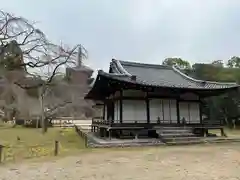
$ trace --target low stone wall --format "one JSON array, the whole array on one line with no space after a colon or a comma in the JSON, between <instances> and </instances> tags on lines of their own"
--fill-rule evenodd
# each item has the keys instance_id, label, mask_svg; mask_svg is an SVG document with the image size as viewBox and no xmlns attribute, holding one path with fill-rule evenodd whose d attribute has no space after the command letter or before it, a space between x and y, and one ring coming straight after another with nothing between
<instances>
[{"instance_id":1,"label":"low stone wall","mask_svg":"<svg viewBox=\"0 0 240 180\"><path fill-rule=\"evenodd\" d=\"M141 139L137 140L135 139L131 140L113 139L114 140L100 139L102 138L96 136L92 133L87 133L87 147L94 148L115 148L130 147L134 147L161 146L185 145L190 145L203 144L201 145L207 144L226 143L240 143L240 138L222 138L220 137L216 138L212 137L206 138L202 138L198 141L190 142L192 141L186 142L177 142L165 143L160 140L156 139Z\"/></svg>"}]
</instances>

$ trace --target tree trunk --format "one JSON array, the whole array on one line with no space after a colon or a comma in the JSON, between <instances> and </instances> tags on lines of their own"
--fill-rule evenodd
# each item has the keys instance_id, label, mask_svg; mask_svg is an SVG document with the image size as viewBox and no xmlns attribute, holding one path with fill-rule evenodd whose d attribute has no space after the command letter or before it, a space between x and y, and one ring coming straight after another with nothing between
<instances>
[{"instance_id":1,"label":"tree trunk","mask_svg":"<svg viewBox=\"0 0 240 180\"><path fill-rule=\"evenodd\" d=\"M44 123L43 132L46 133L48 129L48 122L47 118L44 118Z\"/></svg>"},{"instance_id":2,"label":"tree trunk","mask_svg":"<svg viewBox=\"0 0 240 180\"><path fill-rule=\"evenodd\" d=\"M40 87L39 90L39 97L41 112L41 118L42 132L43 134L47 132L47 125L44 115L44 107L43 103L44 99L43 87Z\"/></svg>"}]
</instances>

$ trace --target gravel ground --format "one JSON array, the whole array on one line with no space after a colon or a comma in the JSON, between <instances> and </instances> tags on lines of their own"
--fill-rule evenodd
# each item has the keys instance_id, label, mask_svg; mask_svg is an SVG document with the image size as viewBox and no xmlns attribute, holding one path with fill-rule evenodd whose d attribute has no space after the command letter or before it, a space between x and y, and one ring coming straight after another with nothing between
<instances>
[{"instance_id":1,"label":"gravel ground","mask_svg":"<svg viewBox=\"0 0 240 180\"><path fill-rule=\"evenodd\" d=\"M225 144L220 146L192 146L157 148L152 148L140 150L123 150L119 151L113 150L99 150L87 153L81 154L77 156L45 161L46 162L31 162L27 161L22 163L5 165L0 167L0 179L9 180L51 180L55 179L62 180L103 180L123 180L127 179L138 180L160 179L165 180L197 180L195 179L204 180L231 180L240 179L240 145L230 145Z\"/></svg>"}]
</instances>

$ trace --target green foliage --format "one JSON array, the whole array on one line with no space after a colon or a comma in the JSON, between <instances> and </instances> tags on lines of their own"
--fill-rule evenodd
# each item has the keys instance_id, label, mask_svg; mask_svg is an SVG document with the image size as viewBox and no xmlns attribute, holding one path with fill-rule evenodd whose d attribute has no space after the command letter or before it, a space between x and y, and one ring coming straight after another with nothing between
<instances>
[{"instance_id":1,"label":"green foliage","mask_svg":"<svg viewBox=\"0 0 240 180\"><path fill-rule=\"evenodd\" d=\"M220 66L216 66L213 64L197 64L199 63L192 65L192 75L200 79L214 81L233 82L238 82L240 79L240 72L238 68L231 68Z\"/></svg>"},{"instance_id":2,"label":"green foliage","mask_svg":"<svg viewBox=\"0 0 240 180\"><path fill-rule=\"evenodd\" d=\"M240 57L234 56L232 57L230 57L232 58L228 60L227 65L229 67L234 68L232 67L239 68L240 68Z\"/></svg>"},{"instance_id":3,"label":"green foliage","mask_svg":"<svg viewBox=\"0 0 240 180\"><path fill-rule=\"evenodd\" d=\"M198 79L205 80L221 82L235 82L240 83L240 57L232 57L228 62L225 68L222 60L218 60L208 64L201 64L197 63L193 65L191 69L185 69L186 73L191 76ZM229 93L221 96L204 99L204 104L203 113L211 119L223 119L229 125L233 124L233 120L238 120L240 117L240 96L239 92L229 92Z\"/></svg>"},{"instance_id":4,"label":"green foliage","mask_svg":"<svg viewBox=\"0 0 240 180\"><path fill-rule=\"evenodd\" d=\"M179 68L184 69L190 69L191 67L190 63L188 61L184 60L183 60L180 58L166 58L163 62L162 64L165 65L174 66L172 65L177 65Z\"/></svg>"},{"instance_id":5,"label":"green foliage","mask_svg":"<svg viewBox=\"0 0 240 180\"><path fill-rule=\"evenodd\" d=\"M216 67L223 67L224 65L223 60L216 60L211 63L211 64L215 66Z\"/></svg>"}]
</instances>

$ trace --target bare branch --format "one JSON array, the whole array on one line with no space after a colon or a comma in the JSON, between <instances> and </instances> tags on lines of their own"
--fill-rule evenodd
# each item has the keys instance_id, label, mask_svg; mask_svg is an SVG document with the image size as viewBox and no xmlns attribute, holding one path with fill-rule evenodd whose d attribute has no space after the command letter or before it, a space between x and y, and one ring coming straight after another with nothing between
<instances>
[{"instance_id":1,"label":"bare branch","mask_svg":"<svg viewBox=\"0 0 240 180\"><path fill-rule=\"evenodd\" d=\"M66 109L70 110L75 109L76 112L79 112L79 106L87 106L84 102L83 97L79 96L79 92L85 93L86 87L76 88L77 87L66 88L62 84L55 83L55 77L63 72L66 67L71 67L76 64L78 59L87 58L87 50L82 45L78 45L71 47L61 44L55 44L48 40L44 33L40 30L36 28L34 23L29 21L24 18L16 16L6 12L0 11L0 76L4 77L7 81L5 92L6 92L7 96L3 93L1 100L5 101L2 103L6 110L13 110L23 111L26 116L30 114L36 114L41 115L42 120L47 117L54 114L60 110ZM56 86L62 90L64 88L64 93L60 96L47 94ZM30 90L35 96L34 98L30 97L28 93ZM48 107L49 111L43 112L43 108L45 108ZM37 113L33 110L32 106L34 106ZM14 97L12 100L11 98L14 93ZM9 99L3 98L5 97L9 97ZM28 105L24 104L28 101Z\"/></svg>"},{"instance_id":2,"label":"bare branch","mask_svg":"<svg viewBox=\"0 0 240 180\"><path fill-rule=\"evenodd\" d=\"M43 32L35 27L33 23L21 17L18 17L6 12L0 11L0 64L3 64L3 67L11 71L15 70L24 69L26 74L33 74L28 71L33 71L38 72L38 77L39 75L44 82L45 83L35 84L33 86L29 86L21 85L20 81L14 83L23 88L36 88L45 85L49 85L54 77L60 72L62 66L66 67L76 64L78 47L81 46L82 52L81 56L85 58L87 57L87 52L85 48L81 45L76 45L75 47L71 48L61 45L57 45L52 43L48 40ZM36 79L35 74L31 79ZM48 75L44 75L45 72ZM51 72L48 71L51 69Z\"/></svg>"}]
</instances>

